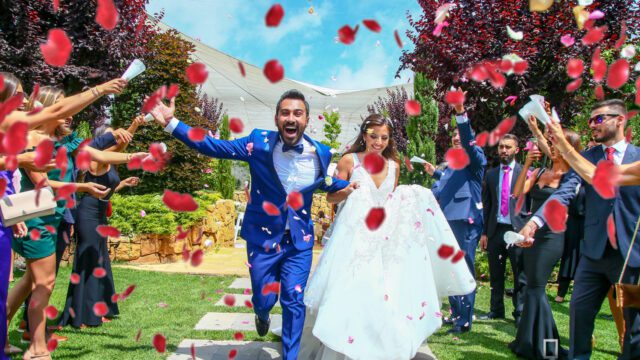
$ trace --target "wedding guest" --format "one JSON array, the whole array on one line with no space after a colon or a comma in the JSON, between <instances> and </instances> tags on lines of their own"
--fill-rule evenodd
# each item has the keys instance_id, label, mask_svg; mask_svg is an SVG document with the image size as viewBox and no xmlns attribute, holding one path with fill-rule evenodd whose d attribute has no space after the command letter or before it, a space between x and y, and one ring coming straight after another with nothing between
<instances>
[{"instance_id":1,"label":"wedding guest","mask_svg":"<svg viewBox=\"0 0 640 360\"><path fill-rule=\"evenodd\" d=\"M457 149L464 149L471 161L464 169L456 170L447 167L442 171L438 170L430 163L425 164L425 171L438 181L431 188L434 195L438 201L461 248L465 253L465 260L471 273L475 276L474 266L476 249L483 229L483 217L481 193L485 167L487 162L482 148L472 143L474 139L473 131L463 105L455 105L457 125L452 140L452 148ZM475 289L472 293L462 296L454 296L449 298L452 313L451 318L444 322L453 325L448 333L461 333L470 331L472 324L475 295Z\"/></svg>"},{"instance_id":2,"label":"wedding guest","mask_svg":"<svg viewBox=\"0 0 640 360\"><path fill-rule=\"evenodd\" d=\"M31 345L24 357L39 356L46 358L48 354L45 336L45 328L44 309L47 305L55 282L55 251L57 238L54 233L62 220L67 199L59 199L54 215L31 219L26 222L30 236L38 241L21 238L12 239L12 249L27 259L27 270L25 274L9 293L8 300L8 320L10 321L25 298L32 292L32 300L28 308L31 327L30 331ZM29 132L27 149L32 149L45 140L54 140L55 157L58 151L66 151L68 168L64 171L59 167L46 173L22 170L21 191L34 190L35 185L42 181L49 184L53 189L57 190L70 183L73 172L74 157L82 141L69 130L68 125L71 117L56 120L46 122ZM132 154L120 154L104 153L87 146L83 148L95 159L115 163L124 163L131 159ZM125 82L117 79L89 91L95 98L102 94L119 92ZM109 190L95 183L74 183L78 192L89 192L97 196L105 196ZM63 102L64 98L61 91L54 102ZM55 88L42 88L41 92L56 92Z\"/></svg>"},{"instance_id":3,"label":"wedding guest","mask_svg":"<svg viewBox=\"0 0 640 360\"><path fill-rule=\"evenodd\" d=\"M629 178L623 177L625 187L621 186L613 199L602 198L590 183L581 179L579 173L584 170L579 163L571 163L574 168L563 180L558 190L549 200L557 200L566 206L576 195L575 191L578 183L585 187L585 236L581 246L581 254L574 282L574 288L570 304L570 358L588 359L592 353L592 337L596 316L611 287L621 279L622 283L636 284L640 275L640 245L631 243L640 212L640 186L628 184ZM596 164L602 160L610 161L617 165L640 161L640 148L626 142L624 132L627 121L627 110L623 100L613 99L597 103L592 108L589 124L594 140L600 144L581 154L589 163ZM619 359L640 359L640 314L638 308L624 307L625 331L623 351ZM540 209L519 233L530 239L549 221ZM616 237L616 242L609 238L607 227L609 216L612 216ZM560 155L568 159L575 158L574 149L564 147ZM627 266L622 268L628 256Z\"/></svg>"},{"instance_id":4,"label":"wedding guest","mask_svg":"<svg viewBox=\"0 0 640 360\"><path fill-rule=\"evenodd\" d=\"M566 350L560 347L560 341L559 336L551 308L546 295L546 285L556 264L561 257L564 249L565 232L556 232L546 229L537 233L532 246L523 249L523 267L527 281L521 321L517 329L515 340L508 347L519 356L534 359L546 359L548 355L548 348L551 341L558 346L558 352L553 355L559 358L566 358ZM558 188L569 167L555 147L551 146L550 150L552 165L550 169L544 168L536 168L528 179L526 171L521 173L515 186L513 195L517 198L526 193L531 199L531 213L537 212L542 205ZM528 168L542 156L539 151L532 149L527 156L524 167ZM573 147L581 150L580 137L575 132L565 131ZM545 138L538 138L538 143L547 142Z\"/></svg>"},{"instance_id":5,"label":"wedding guest","mask_svg":"<svg viewBox=\"0 0 640 360\"><path fill-rule=\"evenodd\" d=\"M500 159L500 165L487 171L483 184L482 199L484 216L483 227L483 233L480 239L480 248L488 253L490 284L491 290L490 313L479 317L480 320L501 319L505 317L504 299L506 262L509 258L514 276L514 291L512 298L514 310L512 314L517 324L519 321L524 299L524 288L526 284L526 279L522 270L522 249L518 247L506 247L504 240L504 234L508 231L519 231L523 224L522 219L516 209L516 198L511 197L511 190L514 186L523 168L514 158L519 151L518 138L512 134L505 134L498 144L498 152Z\"/></svg>"},{"instance_id":6,"label":"wedding guest","mask_svg":"<svg viewBox=\"0 0 640 360\"><path fill-rule=\"evenodd\" d=\"M109 194L102 198L86 195L81 198L78 206L77 219L77 244L74 255L73 273L79 275L79 283L69 282L66 303L59 324L62 326L71 325L77 328L82 328L99 326L119 314L117 303L113 301L113 297L116 293L111 268L107 239L99 234L96 229L99 225L107 225L107 211L109 200L112 194L126 187L137 186L140 179L131 177L121 181L115 167L108 164L102 164L92 160L90 170L85 173L84 181L100 184L111 190ZM108 310L107 316L99 316L94 313L93 307L96 302L103 302L107 304ZM144 116L139 116L134 121L134 125L128 129L132 135L143 121ZM114 131L109 127L102 126L95 134L96 138ZM94 271L98 268L104 269L105 274L102 278L94 276ZM123 150L128 143L122 143L111 150Z\"/></svg>"}]
</instances>

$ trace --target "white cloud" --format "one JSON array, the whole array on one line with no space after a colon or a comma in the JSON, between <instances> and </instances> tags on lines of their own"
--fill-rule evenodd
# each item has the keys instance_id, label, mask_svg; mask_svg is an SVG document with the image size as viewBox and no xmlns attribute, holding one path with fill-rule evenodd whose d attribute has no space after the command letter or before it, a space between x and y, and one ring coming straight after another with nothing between
<instances>
[{"instance_id":1,"label":"white cloud","mask_svg":"<svg viewBox=\"0 0 640 360\"><path fill-rule=\"evenodd\" d=\"M348 51L349 64L340 64L331 71L335 76L335 82L332 78L322 86L338 89L353 90L383 87L388 83L387 79L395 73L394 62L393 57L387 54L383 46L375 47L375 45L368 44L365 46L359 46Z\"/></svg>"},{"instance_id":2,"label":"white cloud","mask_svg":"<svg viewBox=\"0 0 640 360\"><path fill-rule=\"evenodd\" d=\"M292 70L294 74L299 74L300 71L309 63L312 58L310 54L311 49L311 45L304 45L300 47L299 52L297 56L291 60L292 64Z\"/></svg>"}]
</instances>

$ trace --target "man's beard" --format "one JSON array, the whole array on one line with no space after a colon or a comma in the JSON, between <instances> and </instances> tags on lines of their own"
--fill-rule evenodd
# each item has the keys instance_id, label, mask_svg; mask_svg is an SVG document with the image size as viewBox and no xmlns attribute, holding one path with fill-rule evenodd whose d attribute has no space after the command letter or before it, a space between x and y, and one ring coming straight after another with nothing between
<instances>
[{"instance_id":1,"label":"man's beard","mask_svg":"<svg viewBox=\"0 0 640 360\"><path fill-rule=\"evenodd\" d=\"M502 165L508 165L512 162L515 157L515 155L511 155L505 159L501 157L500 156L500 161Z\"/></svg>"}]
</instances>

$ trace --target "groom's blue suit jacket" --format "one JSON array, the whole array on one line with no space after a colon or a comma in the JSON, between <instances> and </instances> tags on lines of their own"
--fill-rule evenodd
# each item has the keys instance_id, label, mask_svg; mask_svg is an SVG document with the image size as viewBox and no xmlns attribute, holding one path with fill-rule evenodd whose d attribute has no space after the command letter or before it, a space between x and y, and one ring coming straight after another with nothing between
<instances>
[{"instance_id":1,"label":"groom's blue suit jacket","mask_svg":"<svg viewBox=\"0 0 640 360\"><path fill-rule=\"evenodd\" d=\"M314 232L310 209L314 192L317 188L327 192L335 192L348 186L349 182L333 178L326 183L327 169L332 157L329 147L314 140L304 134L304 138L315 147L320 163L321 172L312 185L305 188L300 191L304 199L304 206L297 211L286 204L287 194L276 172L273 161L273 151L276 144L279 140L279 132L255 129L246 137L230 141L220 140L207 136L203 142L192 142L187 135L191 127L181 122L173 132L174 136L188 146L206 155L216 158L245 161L249 164L252 182L250 195L251 199L247 206L241 232L241 236L250 243L266 248L275 248L283 237L288 219L291 236L295 246L299 251L311 248L314 243ZM266 200L279 208L280 216L270 216L263 209L263 204ZM247 150L252 147L251 151Z\"/></svg>"}]
</instances>

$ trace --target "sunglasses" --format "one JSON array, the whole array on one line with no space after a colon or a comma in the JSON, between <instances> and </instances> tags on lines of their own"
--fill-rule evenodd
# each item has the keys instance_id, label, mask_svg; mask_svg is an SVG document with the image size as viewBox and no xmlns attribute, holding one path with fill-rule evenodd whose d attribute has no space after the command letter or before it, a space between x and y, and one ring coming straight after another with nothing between
<instances>
[{"instance_id":1,"label":"sunglasses","mask_svg":"<svg viewBox=\"0 0 640 360\"><path fill-rule=\"evenodd\" d=\"M589 126L591 123L600 124L604 122L606 117L616 117L621 115L619 114L600 114L593 117L591 117L588 121Z\"/></svg>"}]
</instances>

